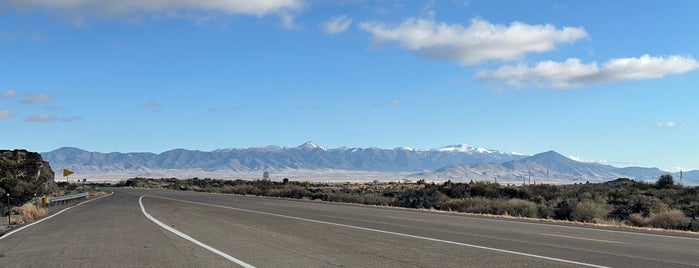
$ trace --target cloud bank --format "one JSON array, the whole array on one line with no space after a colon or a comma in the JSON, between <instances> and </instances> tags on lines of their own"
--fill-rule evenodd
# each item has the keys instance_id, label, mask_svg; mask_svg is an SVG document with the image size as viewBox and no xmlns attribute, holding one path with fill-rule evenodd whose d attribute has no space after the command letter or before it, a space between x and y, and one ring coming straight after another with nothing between
<instances>
[{"instance_id":1,"label":"cloud bank","mask_svg":"<svg viewBox=\"0 0 699 268\"><path fill-rule=\"evenodd\" d=\"M390 26L380 22L362 22L358 27L372 34L374 41L380 43L395 42L406 48L429 58L455 60L464 65L473 65L490 60L513 60L521 58L528 53L549 51L555 49L558 43L571 43L588 36L583 27L569 27L557 28L551 24L541 25L531 25L519 22L514 22L509 25L494 24L482 19L473 19L468 27L457 24L436 23L433 19L410 18L395 26Z\"/></svg>"},{"instance_id":2,"label":"cloud bank","mask_svg":"<svg viewBox=\"0 0 699 268\"><path fill-rule=\"evenodd\" d=\"M521 64L503 66L494 71L484 70L478 72L476 78L480 80L502 80L513 86L521 86L526 83L533 83L543 88L565 88L578 87L596 83L611 82L623 80L640 80L658 78L671 74L679 74L694 70L699 67L699 63L691 57L674 55L666 57L653 57L646 54L636 58L621 58L609 60L601 65L595 62L585 63L576 58L570 58L563 62L549 61L543 61L531 66Z\"/></svg>"}]
</instances>

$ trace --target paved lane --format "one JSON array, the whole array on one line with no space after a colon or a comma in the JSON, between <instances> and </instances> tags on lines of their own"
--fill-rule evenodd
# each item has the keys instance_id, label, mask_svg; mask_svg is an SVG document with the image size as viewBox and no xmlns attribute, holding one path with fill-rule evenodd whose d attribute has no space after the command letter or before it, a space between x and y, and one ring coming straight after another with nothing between
<instances>
[{"instance_id":1,"label":"paved lane","mask_svg":"<svg viewBox=\"0 0 699 268\"><path fill-rule=\"evenodd\" d=\"M151 222L143 216L138 205L138 196L125 192L120 192L113 195L82 204L43 222L36 224L0 240L0 267L231 267L229 262L209 252L164 230Z\"/></svg>"},{"instance_id":2,"label":"paved lane","mask_svg":"<svg viewBox=\"0 0 699 268\"><path fill-rule=\"evenodd\" d=\"M557 267L593 265L619 267L699 267L699 236L633 232L505 220L408 210L367 207L316 202L180 192L127 189L114 189L115 195L82 205L6 238L0 241L0 263L8 262L16 266L54 264L65 267L123 266L142 267L190 267L235 266L231 262L166 230L147 219L140 210L139 197L144 195L142 205L149 214L163 223L211 247L257 267L319 267L338 266L361 267ZM53 245L47 246L47 241L54 241Z\"/></svg>"}]
</instances>

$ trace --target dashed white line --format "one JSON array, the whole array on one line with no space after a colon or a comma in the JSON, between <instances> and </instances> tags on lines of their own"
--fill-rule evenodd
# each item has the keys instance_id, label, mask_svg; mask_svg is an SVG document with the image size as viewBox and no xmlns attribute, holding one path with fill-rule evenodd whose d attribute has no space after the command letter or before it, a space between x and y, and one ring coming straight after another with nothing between
<instances>
[{"instance_id":1,"label":"dashed white line","mask_svg":"<svg viewBox=\"0 0 699 268\"><path fill-rule=\"evenodd\" d=\"M188 235L177 230L161 222L157 219L147 213L142 203L142 198L145 196L139 196L139 204L143 214L150 220L165 229L191 242L212 252L222 257L243 267L248 268L254 268L254 266L244 262L221 251L217 249L203 243L193 238Z\"/></svg>"},{"instance_id":2,"label":"dashed white line","mask_svg":"<svg viewBox=\"0 0 699 268\"><path fill-rule=\"evenodd\" d=\"M258 214L285 218L316 223L336 226L373 232L411 238L456 245L473 248L523 256L551 261L571 264L589 267L604 268L608 267L587 263L544 256L509 250L476 245L452 241L407 234L364 227L357 226L323 221L292 216L272 213L252 210L218 205L197 202L157 196L148 196L152 197L187 203L221 208Z\"/></svg>"}]
</instances>

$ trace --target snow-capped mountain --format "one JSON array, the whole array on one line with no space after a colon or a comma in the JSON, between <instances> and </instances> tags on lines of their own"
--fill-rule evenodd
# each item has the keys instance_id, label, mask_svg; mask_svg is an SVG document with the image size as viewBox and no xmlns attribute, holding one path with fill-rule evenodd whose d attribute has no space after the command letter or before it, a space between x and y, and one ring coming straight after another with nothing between
<instances>
[{"instance_id":1,"label":"snow-capped mountain","mask_svg":"<svg viewBox=\"0 0 699 268\"><path fill-rule=\"evenodd\" d=\"M171 150L159 154L149 153L108 153L90 152L75 148L61 148L41 155L57 169L68 168L77 172L87 172L92 173L134 170L196 169L210 171L243 171L296 169L311 170L325 169L382 172L413 172L437 169L449 165L500 162L523 158L521 155L463 145L450 146L433 149L415 149L407 147L401 147L393 149L367 148L349 148L343 147L330 149L310 141L296 147L284 147L273 145L260 147L220 149L208 152L180 149Z\"/></svg>"},{"instance_id":2,"label":"snow-capped mountain","mask_svg":"<svg viewBox=\"0 0 699 268\"><path fill-rule=\"evenodd\" d=\"M328 148L309 141L297 147L283 147L274 145L248 148L230 148L204 152L195 150L175 149L158 154L152 153L108 153L90 152L76 148L63 148L42 154L43 158L50 163L58 175L61 168L70 169L81 175L98 177L109 173L111 177L126 176L161 176L184 177L202 176L239 178L238 174L254 174L253 178L257 178L261 171L273 171L278 174L282 171L288 174L296 174L298 178L311 180L334 177L355 180L372 176L371 180L385 178L395 179L399 178L460 181L481 180L521 183L530 179L542 183L599 182L623 177L646 181L654 181L665 172L655 168L626 167L621 168L595 163L578 162L553 151L528 156L461 144L431 149L418 149L407 147L400 147L392 149L368 148ZM690 171L683 174L685 183L694 184L699 183L699 171ZM680 174L672 173L679 179Z\"/></svg>"}]
</instances>

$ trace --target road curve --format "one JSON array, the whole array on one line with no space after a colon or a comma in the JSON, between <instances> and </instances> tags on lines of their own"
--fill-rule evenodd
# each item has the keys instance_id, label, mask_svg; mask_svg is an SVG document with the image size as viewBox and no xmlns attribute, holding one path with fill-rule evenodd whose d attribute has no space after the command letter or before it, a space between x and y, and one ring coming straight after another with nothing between
<instances>
[{"instance_id":1,"label":"road curve","mask_svg":"<svg viewBox=\"0 0 699 268\"><path fill-rule=\"evenodd\" d=\"M68 210L59 215L0 239L0 264L4 267L232 267L326 267L330 266L359 267L670 267L699 267L699 235L627 231L569 225L506 220L422 211L358 206L308 201L183 192L112 188L113 195Z\"/></svg>"}]
</instances>

